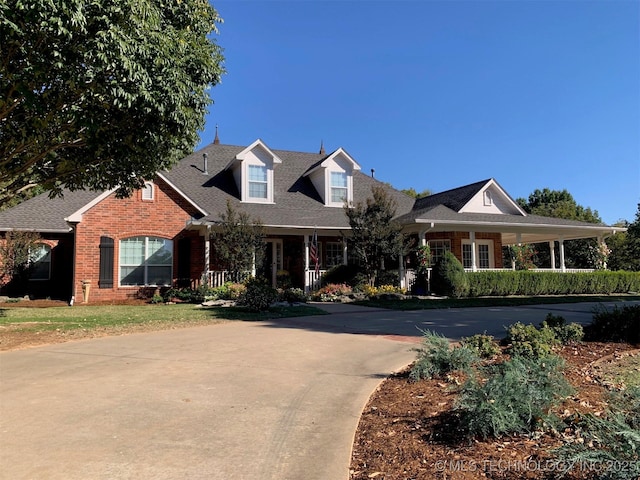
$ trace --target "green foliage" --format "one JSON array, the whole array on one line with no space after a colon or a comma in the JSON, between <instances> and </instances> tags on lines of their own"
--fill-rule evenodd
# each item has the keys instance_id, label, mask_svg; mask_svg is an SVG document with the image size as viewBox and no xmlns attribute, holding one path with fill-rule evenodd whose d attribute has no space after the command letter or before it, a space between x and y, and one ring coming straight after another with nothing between
<instances>
[{"instance_id":1,"label":"green foliage","mask_svg":"<svg viewBox=\"0 0 640 480\"><path fill-rule=\"evenodd\" d=\"M214 234L215 242L213 242L216 258L223 268L227 270L230 278L234 282L239 282L243 280L247 272L252 270L255 261L255 266L258 271L263 263L265 245L263 225L259 219L252 219L245 211L238 211L232 206L231 202L227 200L226 212L220 215L219 231Z\"/></svg>"},{"instance_id":2,"label":"green foliage","mask_svg":"<svg viewBox=\"0 0 640 480\"><path fill-rule=\"evenodd\" d=\"M519 356L531 358L543 358L550 355L559 342L553 329L546 326L538 328L531 324L525 325L520 322L516 322L507 328L507 336L503 341L508 345L507 352L514 356Z\"/></svg>"},{"instance_id":3,"label":"green foliage","mask_svg":"<svg viewBox=\"0 0 640 480\"><path fill-rule=\"evenodd\" d=\"M478 361L478 357L473 350L464 346L452 347L448 339L443 336L431 331L423 331L423 338L421 347L415 349L418 353L416 361L411 369L410 376L413 380L428 379L435 377L440 377L448 373L455 371L468 371L470 367Z\"/></svg>"},{"instance_id":4,"label":"green foliage","mask_svg":"<svg viewBox=\"0 0 640 480\"><path fill-rule=\"evenodd\" d=\"M411 188L399 190L402 192L411 197L415 198L419 198L428 196L432 195L432 191L428 189L425 189L420 192L416 191L412 186Z\"/></svg>"},{"instance_id":5,"label":"green foliage","mask_svg":"<svg viewBox=\"0 0 640 480\"><path fill-rule=\"evenodd\" d=\"M219 82L224 72L222 50L211 37L221 19L215 9L205 0L184 0L180 2L160 2L137 0L79 2L75 0L37 0L23 1L9 0L0 3L0 37L2 41L2 61L0 65L0 121L2 128L0 147L0 204L10 201L19 190L38 185L57 194L64 188L106 190L117 187L119 195L126 195L191 151L198 142L208 105L212 103L208 90Z\"/></svg>"},{"instance_id":6,"label":"green foliage","mask_svg":"<svg viewBox=\"0 0 640 480\"><path fill-rule=\"evenodd\" d=\"M322 284L347 284L354 288L358 284L360 269L354 265L338 265L330 268L322 277Z\"/></svg>"},{"instance_id":7,"label":"green foliage","mask_svg":"<svg viewBox=\"0 0 640 480\"><path fill-rule=\"evenodd\" d=\"M606 242L611 251L608 260L608 269L615 270L640 271L640 204L639 202L635 220L631 223L624 220L615 225L628 228L627 232L621 233L617 233L607 238Z\"/></svg>"},{"instance_id":8,"label":"green foliage","mask_svg":"<svg viewBox=\"0 0 640 480\"><path fill-rule=\"evenodd\" d=\"M288 288L282 292L281 297L282 301L285 301L291 303L308 303L309 297L302 289L298 288Z\"/></svg>"},{"instance_id":9,"label":"green foliage","mask_svg":"<svg viewBox=\"0 0 640 480\"><path fill-rule=\"evenodd\" d=\"M154 294L150 301L151 304L157 304L164 303L165 300L164 299L162 295L158 294Z\"/></svg>"},{"instance_id":10,"label":"green foliage","mask_svg":"<svg viewBox=\"0 0 640 480\"><path fill-rule=\"evenodd\" d=\"M186 303L202 303L209 292L208 286L201 286L195 289L189 288L170 288L162 295L163 301L170 302L176 301Z\"/></svg>"},{"instance_id":11,"label":"green foliage","mask_svg":"<svg viewBox=\"0 0 640 480\"><path fill-rule=\"evenodd\" d=\"M640 388L636 387L623 392L613 394L610 400L610 409L604 416L584 415L572 420L574 429L581 440L565 444L554 451L559 461L566 465L597 465L600 469L598 479L633 480L640 478Z\"/></svg>"},{"instance_id":12,"label":"green foliage","mask_svg":"<svg viewBox=\"0 0 640 480\"><path fill-rule=\"evenodd\" d=\"M403 243L402 226L394 220L396 212L396 203L383 186L372 186L372 197L366 199L365 203L359 202L353 206L345 205L344 210L351 228L351 235L349 244L352 252L359 261L364 272L368 277L368 285L375 285L376 276L384 259L390 257L396 258L403 253Z\"/></svg>"},{"instance_id":13,"label":"green foliage","mask_svg":"<svg viewBox=\"0 0 640 480\"><path fill-rule=\"evenodd\" d=\"M469 283L463 267L461 263L452 252L446 252L436 264L432 271L431 287L433 292L439 295L452 296L458 298L467 296L469 292Z\"/></svg>"},{"instance_id":14,"label":"green foliage","mask_svg":"<svg viewBox=\"0 0 640 480\"><path fill-rule=\"evenodd\" d=\"M242 283L227 282L219 287L214 287L207 293L206 298L226 300L237 300L242 293L246 291L246 285Z\"/></svg>"},{"instance_id":15,"label":"green foliage","mask_svg":"<svg viewBox=\"0 0 640 480\"><path fill-rule=\"evenodd\" d=\"M501 351L493 336L485 334L476 334L470 337L465 337L461 339L461 344L466 347L474 351L482 358L492 358L500 353Z\"/></svg>"},{"instance_id":16,"label":"green foliage","mask_svg":"<svg viewBox=\"0 0 640 480\"><path fill-rule=\"evenodd\" d=\"M243 306L252 311L260 312L268 310L271 304L277 299L278 295L277 290L270 286L264 279L258 278L253 278L245 282L246 287L246 291L242 293L236 304Z\"/></svg>"},{"instance_id":17,"label":"green foliage","mask_svg":"<svg viewBox=\"0 0 640 480\"><path fill-rule=\"evenodd\" d=\"M473 297L522 295L526 296L547 295L572 295L626 293L640 291L640 272L618 272L602 271L566 274L554 272L516 271L483 271L479 272L467 272L466 277L469 283L469 295Z\"/></svg>"},{"instance_id":18,"label":"green foliage","mask_svg":"<svg viewBox=\"0 0 640 480\"><path fill-rule=\"evenodd\" d=\"M541 426L555 402L571 393L571 388L562 374L563 360L559 357L551 355L539 358L515 357L501 364L486 366L480 370L482 378L474 375L465 383L456 404L456 408L460 414L460 420L470 436L495 437L513 433L529 432Z\"/></svg>"},{"instance_id":19,"label":"green foliage","mask_svg":"<svg viewBox=\"0 0 640 480\"><path fill-rule=\"evenodd\" d=\"M601 341L624 342L635 344L640 343L640 305L631 305L618 308L616 305L612 310L608 310L605 306L601 305L594 311L593 321L585 328L585 339L592 341Z\"/></svg>"},{"instance_id":20,"label":"green foliage","mask_svg":"<svg viewBox=\"0 0 640 480\"><path fill-rule=\"evenodd\" d=\"M566 320L561 316L554 316L553 314L549 313L541 325L542 328L548 328L553 331L557 339L561 344L566 345L573 343L580 342L584 336L584 329L580 324L576 323L566 324Z\"/></svg>"},{"instance_id":21,"label":"green foliage","mask_svg":"<svg viewBox=\"0 0 640 480\"><path fill-rule=\"evenodd\" d=\"M533 245L527 244L522 245L512 245L510 248L511 257L515 264L516 270L527 270L535 268L534 258L537 253Z\"/></svg>"},{"instance_id":22,"label":"green foliage","mask_svg":"<svg viewBox=\"0 0 640 480\"><path fill-rule=\"evenodd\" d=\"M340 297L352 294L353 290L349 285L345 284L327 284L315 292L314 292L312 296L313 300L317 301L328 302L332 302L339 301Z\"/></svg>"},{"instance_id":23,"label":"green foliage","mask_svg":"<svg viewBox=\"0 0 640 480\"><path fill-rule=\"evenodd\" d=\"M376 278L375 286L377 287L390 286L388 285L395 286L400 286L400 281L399 274L397 270L384 270L379 272Z\"/></svg>"},{"instance_id":24,"label":"green foliage","mask_svg":"<svg viewBox=\"0 0 640 480\"><path fill-rule=\"evenodd\" d=\"M9 231L5 233L4 239L0 239L0 285L11 283L13 284L12 293L19 292L23 286L22 284L27 280L32 266L32 253L41 239L40 235L36 232L20 231Z\"/></svg>"}]
</instances>

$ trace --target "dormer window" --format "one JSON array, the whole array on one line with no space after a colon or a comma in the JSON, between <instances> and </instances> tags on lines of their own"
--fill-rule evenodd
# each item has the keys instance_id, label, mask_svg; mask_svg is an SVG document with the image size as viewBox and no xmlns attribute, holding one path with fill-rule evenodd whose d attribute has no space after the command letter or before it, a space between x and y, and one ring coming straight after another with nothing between
<instances>
[{"instance_id":1,"label":"dormer window","mask_svg":"<svg viewBox=\"0 0 640 480\"><path fill-rule=\"evenodd\" d=\"M349 198L348 193L348 178L346 172L338 172L332 171L330 179L331 181L331 203L344 203L345 200Z\"/></svg>"},{"instance_id":2,"label":"dormer window","mask_svg":"<svg viewBox=\"0 0 640 480\"><path fill-rule=\"evenodd\" d=\"M249 197L253 199L268 199L268 174L266 166L254 165L248 165L249 189Z\"/></svg>"}]
</instances>

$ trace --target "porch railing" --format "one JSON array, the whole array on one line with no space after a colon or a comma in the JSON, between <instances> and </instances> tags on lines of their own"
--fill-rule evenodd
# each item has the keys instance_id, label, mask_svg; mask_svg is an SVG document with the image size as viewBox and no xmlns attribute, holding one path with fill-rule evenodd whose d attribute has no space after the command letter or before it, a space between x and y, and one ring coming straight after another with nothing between
<instances>
[{"instance_id":1,"label":"porch railing","mask_svg":"<svg viewBox=\"0 0 640 480\"><path fill-rule=\"evenodd\" d=\"M234 281L231 277L230 273L225 270L217 270L215 271L207 271L204 276L206 278L204 279L206 286L214 288L219 287L230 281ZM242 274L240 281L243 281L251 276L251 272L247 271Z\"/></svg>"},{"instance_id":2,"label":"porch railing","mask_svg":"<svg viewBox=\"0 0 640 480\"><path fill-rule=\"evenodd\" d=\"M319 289L321 286L321 276L327 272L327 270L318 270L317 272L313 270L306 271L306 276L305 289L307 293Z\"/></svg>"}]
</instances>

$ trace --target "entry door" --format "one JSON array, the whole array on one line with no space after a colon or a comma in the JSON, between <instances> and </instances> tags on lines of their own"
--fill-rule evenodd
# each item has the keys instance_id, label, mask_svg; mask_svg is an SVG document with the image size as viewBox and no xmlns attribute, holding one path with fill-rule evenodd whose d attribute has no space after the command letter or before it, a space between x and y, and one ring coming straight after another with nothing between
<instances>
[{"instance_id":1,"label":"entry door","mask_svg":"<svg viewBox=\"0 0 640 480\"><path fill-rule=\"evenodd\" d=\"M272 286L276 288L276 277L277 271L283 269L283 244L281 239L268 239L266 242L266 253L264 261L264 265L266 276L271 279Z\"/></svg>"}]
</instances>

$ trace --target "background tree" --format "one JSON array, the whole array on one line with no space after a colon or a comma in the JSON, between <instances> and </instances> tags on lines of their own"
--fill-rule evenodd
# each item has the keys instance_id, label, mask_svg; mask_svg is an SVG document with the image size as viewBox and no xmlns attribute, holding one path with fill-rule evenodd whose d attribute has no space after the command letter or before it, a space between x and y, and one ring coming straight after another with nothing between
<instances>
[{"instance_id":1,"label":"background tree","mask_svg":"<svg viewBox=\"0 0 640 480\"><path fill-rule=\"evenodd\" d=\"M144 0L96 0L89 2L74 0L7 0L0 3L0 36L2 43L0 62L0 205L10 201L18 193L38 184L57 195L63 188L78 189L87 188L100 190L118 187L118 193L124 195L141 186L143 181L192 151L198 140L198 130L203 128L207 107L212 101L207 90L218 82L224 72L222 50L210 37L221 18L207 0L183 0L179 2Z\"/></svg>"},{"instance_id":2,"label":"background tree","mask_svg":"<svg viewBox=\"0 0 640 480\"><path fill-rule=\"evenodd\" d=\"M4 239L0 239L0 286L6 288L8 294L25 294L25 283L28 279L32 264L32 254L41 237L37 232L17 231L10 231L5 234Z\"/></svg>"},{"instance_id":3,"label":"background tree","mask_svg":"<svg viewBox=\"0 0 640 480\"><path fill-rule=\"evenodd\" d=\"M246 273L251 271L255 263L256 270L259 270L263 262L265 246L263 225L259 219L252 219L245 211L236 211L228 200L226 212L221 215L220 230L213 235L215 239L214 246L216 257L222 267L227 270L231 281L239 282L245 279Z\"/></svg>"},{"instance_id":4,"label":"background tree","mask_svg":"<svg viewBox=\"0 0 640 480\"><path fill-rule=\"evenodd\" d=\"M634 222L630 223L621 219L616 225L627 228L627 232L622 233L618 233L607 238L606 242L611 251L608 261L608 269L615 270L640 271L640 204L638 204L638 208Z\"/></svg>"},{"instance_id":5,"label":"background tree","mask_svg":"<svg viewBox=\"0 0 640 480\"><path fill-rule=\"evenodd\" d=\"M432 191L428 189L425 189L420 192L417 192L412 186L411 188L399 190L402 192L414 198L419 198L432 195Z\"/></svg>"},{"instance_id":6,"label":"background tree","mask_svg":"<svg viewBox=\"0 0 640 480\"><path fill-rule=\"evenodd\" d=\"M527 212L531 214L593 223L603 223L597 211L590 208L579 205L567 190L551 190L547 188L542 190L536 189L527 199L519 198L515 201ZM571 240L564 242L565 250L565 265L569 268L594 268L593 252L597 250L597 239L581 239L579 240ZM536 253L535 264L540 267L548 267L550 263L550 250L547 243L535 244ZM556 265L559 265L559 252L556 248Z\"/></svg>"},{"instance_id":7,"label":"background tree","mask_svg":"<svg viewBox=\"0 0 640 480\"><path fill-rule=\"evenodd\" d=\"M370 285L375 285L376 277L386 257L397 257L402 254L404 237L401 232L402 226L393 220L396 214L397 204L388 194L384 187L375 184L372 188L372 197L366 199L365 203L359 202L352 207L345 205L344 210L348 218L351 229L350 245L354 256L359 260Z\"/></svg>"}]
</instances>

